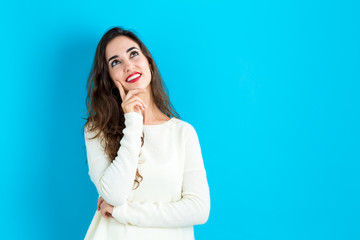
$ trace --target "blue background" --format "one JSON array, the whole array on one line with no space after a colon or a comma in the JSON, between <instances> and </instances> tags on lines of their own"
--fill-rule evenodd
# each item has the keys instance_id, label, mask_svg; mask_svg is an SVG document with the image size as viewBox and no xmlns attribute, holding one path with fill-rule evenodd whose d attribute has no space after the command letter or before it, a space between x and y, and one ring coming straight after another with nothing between
<instances>
[{"instance_id":1,"label":"blue background","mask_svg":"<svg viewBox=\"0 0 360 240\"><path fill-rule=\"evenodd\" d=\"M0 231L3 239L83 239L96 209L97 193L89 177L82 128L85 115L86 82L94 56L96 46L102 35L112 26L121 26L135 31L148 47L158 65L169 91L171 100L181 117L195 127L199 137L211 192L211 211L209 221L204 225L195 226L196 239L360 239L360 187L360 158L359 95L360 65L359 4L355 1L188 1L63 1L59 2L39 1L4 1L0 4L1 38L1 102L1 159L0 178L2 194Z\"/></svg>"}]
</instances>

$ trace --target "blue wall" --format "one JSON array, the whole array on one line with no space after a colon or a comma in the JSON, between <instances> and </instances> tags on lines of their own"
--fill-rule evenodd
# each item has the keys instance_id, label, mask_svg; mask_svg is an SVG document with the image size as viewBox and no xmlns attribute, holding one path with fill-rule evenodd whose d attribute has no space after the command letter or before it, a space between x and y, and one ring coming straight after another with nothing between
<instances>
[{"instance_id":1,"label":"blue wall","mask_svg":"<svg viewBox=\"0 0 360 240\"><path fill-rule=\"evenodd\" d=\"M169 90L171 100L182 119L192 124L198 132L211 192L211 213L208 223L195 227L196 239L360 239L360 184L359 69L360 65L359 4L355 1L188 1L59 1L21 1L1 3L1 65L1 166L0 171L2 216L0 229L3 239L83 239L96 209L97 193L87 173L86 154L82 130L85 114L86 82L97 44L104 32L114 25L135 30L152 53Z\"/></svg>"}]
</instances>

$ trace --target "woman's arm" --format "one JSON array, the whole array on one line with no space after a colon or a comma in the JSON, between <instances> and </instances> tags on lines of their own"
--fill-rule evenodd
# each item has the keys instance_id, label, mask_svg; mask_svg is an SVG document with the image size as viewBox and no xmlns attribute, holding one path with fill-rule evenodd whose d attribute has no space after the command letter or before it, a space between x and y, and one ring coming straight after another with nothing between
<instances>
[{"instance_id":1,"label":"woman's arm","mask_svg":"<svg viewBox=\"0 0 360 240\"><path fill-rule=\"evenodd\" d=\"M124 135L120 142L121 145L113 162L111 163L104 151L104 149L100 142L99 138L88 139L96 135L94 132L88 132L85 127L84 133L89 170L88 174L95 185L99 195L103 197L105 201L114 206L118 206L125 203L133 187L136 171L138 164L138 158L141 147L141 139L143 128L143 117L141 114L134 112L125 113L125 127L123 130Z\"/></svg>"},{"instance_id":2,"label":"woman's arm","mask_svg":"<svg viewBox=\"0 0 360 240\"><path fill-rule=\"evenodd\" d=\"M126 201L123 205L114 207L112 215L115 219L122 223L145 227L179 227L203 224L208 220L210 212L210 196L206 173L204 166L198 137L194 128L190 125L189 125L185 151L186 151L186 155L183 178L182 198L178 201L174 202L141 203L133 201L132 202Z\"/></svg>"}]
</instances>

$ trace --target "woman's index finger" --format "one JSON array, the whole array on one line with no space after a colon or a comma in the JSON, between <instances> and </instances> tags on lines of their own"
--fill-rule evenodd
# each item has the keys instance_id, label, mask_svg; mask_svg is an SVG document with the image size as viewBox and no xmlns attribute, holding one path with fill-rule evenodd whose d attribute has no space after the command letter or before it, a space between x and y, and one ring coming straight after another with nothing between
<instances>
[{"instance_id":1,"label":"woman's index finger","mask_svg":"<svg viewBox=\"0 0 360 240\"><path fill-rule=\"evenodd\" d=\"M119 90L121 99L123 100L121 101L124 101L126 94L124 88L123 88L121 83L116 81L116 84Z\"/></svg>"}]
</instances>

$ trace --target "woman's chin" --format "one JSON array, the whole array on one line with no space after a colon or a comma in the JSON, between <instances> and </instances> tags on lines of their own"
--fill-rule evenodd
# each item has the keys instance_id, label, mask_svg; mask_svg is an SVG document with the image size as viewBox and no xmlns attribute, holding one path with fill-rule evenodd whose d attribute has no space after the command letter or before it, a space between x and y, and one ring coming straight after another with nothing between
<instances>
[{"instance_id":1,"label":"woman's chin","mask_svg":"<svg viewBox=\"0 0 360 240\"><path fill-rule=\"evenodd\" d=\"M150 83L147 84L141 83L138 84L134 83L131 85L130 85L128 90L127 91L129 90L142 88L143 89L149 89L150 87Z\"/></svg>"}]
</instances>

